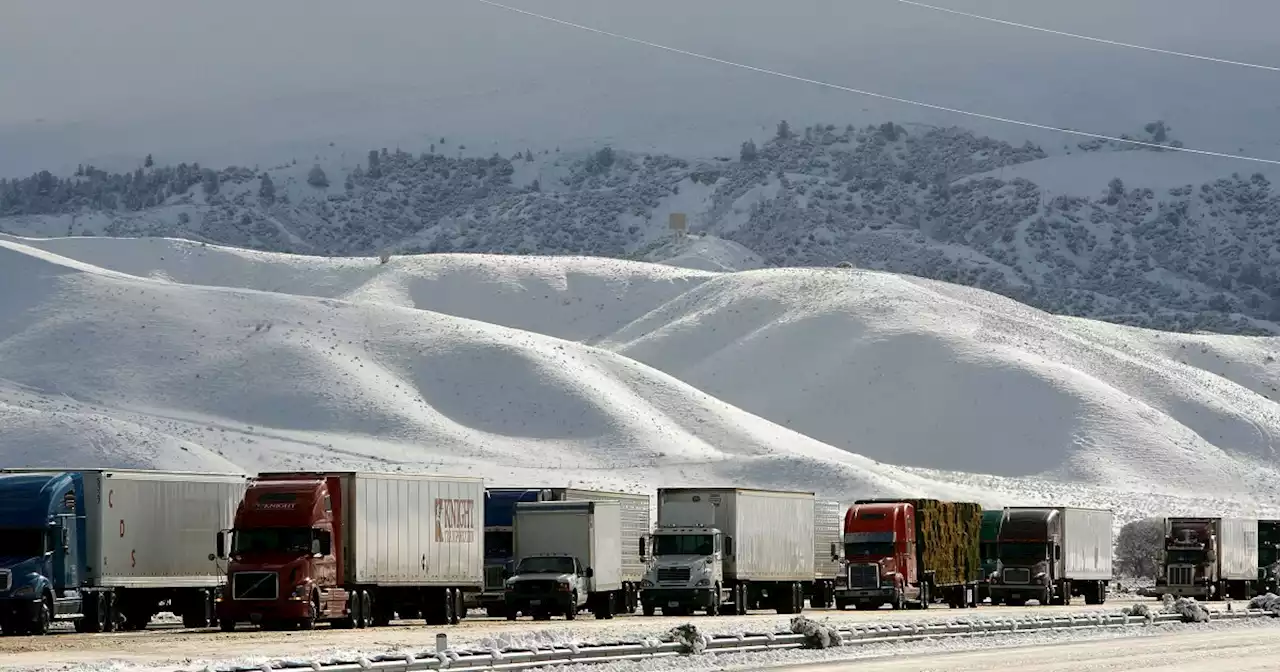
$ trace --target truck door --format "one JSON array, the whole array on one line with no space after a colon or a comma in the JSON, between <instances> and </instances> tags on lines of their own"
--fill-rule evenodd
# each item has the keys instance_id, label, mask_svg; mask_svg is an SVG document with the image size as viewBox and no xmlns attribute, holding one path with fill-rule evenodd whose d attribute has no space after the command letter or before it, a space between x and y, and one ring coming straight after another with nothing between
<instances>
[{"instance_id":1,"label":"truck door","mask_svg":"<svg viewBox=\"0 0 1280 672\"><path fill-rule=\"evenodd\" d=\"M55 595L59 597L70 597L78 594L79 576L79 566L77 526L74 514L60 514L50 530L49 548L52 552L53 563L53 577Z\"/></svg>"},{"instance_id":2,"label":"truck door","mask_svg":"<svg viewBox=\"0 0 1280 672\"><path fill-rule=\"evenodd\" d=\"M903 506L899 518L899 529L897 533L904 541L898 545L900 555L898 561L899 568L903 573L907 585L916 584L919 580L916 559L916 548L917 540L915 535L914 516L913 506Z\"/></svg>"}]
</instances>

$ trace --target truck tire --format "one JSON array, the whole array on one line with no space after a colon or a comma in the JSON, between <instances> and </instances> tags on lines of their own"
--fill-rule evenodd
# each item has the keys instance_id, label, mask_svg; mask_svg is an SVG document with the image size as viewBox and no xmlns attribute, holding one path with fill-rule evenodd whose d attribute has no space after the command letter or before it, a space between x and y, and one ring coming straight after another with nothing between
<instances>
[{"instance_id":1,"label":"truck tire","mask_svg":"<svg viewBox=\"0 0 1280 672\"><path fill-rule=\"evenodd\" d=\"M33 619L28 627L28 631L31 635L40 636L47 634L53 619L53 606L51 596L45 595L41 600Z\"/></svg>"},{"instance_id":2,"label":"truck tire","mask_svg":"<svg viewBox=\"0 0 1280 672\"><path fill-rule=\"evenodd\" d=\"M651 604L643 604L641 608L642 614L647 617L651 617L655 616L657 610L655 606Z\"/></svg>"},{"instance_id":3,"label":"truck tire","mask_svg":"<svg viewBox=\"0 0 1280 672\"><path fill-rule=\"evenodd\" d=\"M224 620L219 620L219 628L221 632L228 633L233 632L236 628L236 624L234 621Z\"/></svg>"},{"instance_id":4,"label":"truck tire","mask_svg":"<svg viewBox=\"0 0 1280 672\"><path fill-rule=\"evenodd\" d=\"M835 610L840 611L844 611L849 604L842 599L836 596L835 600L834 605Z\"/></svg>"},{"instance_id":5,"label":"truck tire","mask_svg":"<svg viewBox=\"0 0 1280 672\"><path fill-rule=\"evenodd\" d=\"M734 613L741 616L748 614L748 588L746 584L739 584L734 587Z\"/></svg>"},{"instance_id":6,"label":"truck tire","mask_svg":"<svg viewBox=\"0 0 1280 672\"><path fill-rule=\"evenodd\" d=\"M576 618L578 606L578 595L576 591L571 594L571 598L565 612L565 620L575 620Z\"/></svg>"}]
</instances>

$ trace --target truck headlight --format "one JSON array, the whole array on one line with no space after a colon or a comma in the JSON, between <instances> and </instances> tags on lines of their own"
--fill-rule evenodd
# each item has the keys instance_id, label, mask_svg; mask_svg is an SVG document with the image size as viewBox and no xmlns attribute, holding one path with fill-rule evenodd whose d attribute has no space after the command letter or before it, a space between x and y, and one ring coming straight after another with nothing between
<instances>
[{"instance_id":1,"label":"truck headlight","mask_svg":"<svg viewBox=\"0 0 1280 672\"><path fill-rule=\"evenodd\" d=\"M28 584L17 589L13 593L13 597L34 597L36 593L35 585Z\"/></svg>"},{"instance_id":2,"label":"truck headlight","mask_svg":"<svg viewBox=\"0 0 1280 672\"><path fill-rule=\"evenodd\" d=\"M647 579L642 580L642 587L647 588L652 588L655 584L651 580Z\"/></svg>"},{"instance_id":3,"label":"truck headlight","mask_svg":"<svg viewBox=\"0 0 1280 672\"><path fill-rule=\"evenodd\" d=\"M567 582L558 582L557 585L557 589L562 592L569 592L571 588L571 584Z\"/></svg>"},{"instance_id":4,"label":"truck headlight","mask_svg":"<svg viewBox=\"0 0 1280 672\"><path fill-rule=\"evenodd\" d=\"M307 583L303 583L296 586L292 592L289 599L297 601L305 600L309 597L310 589L310 585Z\"/></svg>"},{"instance_id":5,"label":"truck headlight","mask_svg":"<svg viewBox=\"0 0 1280 672\"><path fill-rule=\"evenodd\" d=\"M702 578L697 581L696 586L702 587L703 586L709 586L711 581L707 578Z\"/></svg>"}]
</instances>

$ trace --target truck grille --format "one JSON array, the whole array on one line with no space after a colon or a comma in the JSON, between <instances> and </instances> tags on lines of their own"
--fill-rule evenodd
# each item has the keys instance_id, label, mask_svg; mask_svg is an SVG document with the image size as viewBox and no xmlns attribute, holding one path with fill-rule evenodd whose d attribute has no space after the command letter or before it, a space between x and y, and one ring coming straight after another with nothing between
<instances>
[{"instance_id":1,"label":"truck grille","mask_svg":"<svg viewBox=\"0 0 1280 672\"><path fill-rule=\"evenodd\" d=\"M7 592L11 586L11 570L0 570L0 592Z\"/></svg>"},{"instance_id":2,"label":"truck grille","mask_svg":"<svg viewBox=\"0 0 1280 672\"><path fill-rule=\"evenodd\" d=\"M1025 568L1008 568L1003 571L1003 582L1007 584L1026 584L1030 583L1030 570Z\"/></svg>"},{"instance_id":3,"label":"truck grille","mask_svg":"<svg viewBox=\"0 0 1280 672\"><path fill-rule=\"evenodd\" d=\"M874 588L879 586L879 566L872 564L856 564L848 566L848 587L852 589L869 588Z\"/></svg>"},{"instance_id":4,"label":"truck grille","mask_svg":"<svg viewBox=\"0 0 1280 672\"><path fill-rule=\"evenodd\" d=\"M485 568L484 586L486 590L499 590L503 588L505 580L503 575L504 571L504 567L500 565L496 566L489 566Z\"/></svg>"},{"instance_id":5,"label":"truck grille","mask_svg":"<svg viewBox=\"0 0 1280 672\"><path fill-rule=\"evenodd\" d=\"M1194 568L1189 566L1172 566L1167 568L1167 580L1169 585L1174 586L1188 586L1193 585L1193 576Z\"/></svg>"},{"instance_id":6,"label":"truck grille","mask_svg":"<svg viewBox=\"0 0 1280 672\"><path fill-rule=\"evenodd\" d=\"M687 567L662 567L657 570L657 578L659 583L687 583L691 575L691 570Z\"/></svg>"},{"instance_id":7,"label":"truck grille","mask_svg":"<svg viewBox=\"0 0 1280 672\"><path fill-rule=\"evenodd\" d=\"M530 580L516 582L513 587L513 592L518 595L543 595L557 591L558 582L554 580Z\"/></svg>"},{"instance_id":8,"label":"truck grille","mask_svg":"<svg viewBox=\"0 0 1280 672\"><path fill-rule=\"evenodd\" d=\"M278 596L278 575L273 572L238 572L232 575L232 598L238 600L275 600Z\"/></svg>"}]
</instances>

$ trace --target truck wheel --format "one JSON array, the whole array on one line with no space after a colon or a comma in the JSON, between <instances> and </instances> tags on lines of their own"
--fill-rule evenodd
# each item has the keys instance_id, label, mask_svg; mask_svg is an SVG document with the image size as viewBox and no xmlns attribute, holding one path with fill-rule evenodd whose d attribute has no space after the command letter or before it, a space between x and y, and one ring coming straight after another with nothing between
<instances>
[{"instance_id":1,"label":"truck wheel","mask_svg":"<svg viewBox=\"0 0 1280 672\"><path fill-rule=\"evenodd\" d=\"M46 596L40 602L39 606L32 622L29 627L29 633L33 635L39 636L47 634L52 621L53 610L50 597Z\"/></svg>"},{"instance_id":2,"label":"truck wheel","mask_svg":"<svg viewBox=\"0 0 1280 672\"><path fill-rule=\"evenodd\" d=\"M849 604L842 599L837 597L835 600L835 610L840 611L844 611L847 607Z\"/></svg>"},{"instance_id":3,"label":"truck wheel","mask_svg":"<svg viewBox=\"0 0 1280 672\"><path fill-rule=\"evenodd\" d=\"M565 611L565 620L575 620L576 618L578 607L578 595L575 590L571 595L570 601Z\"/></svg>"},{"instance_id":4,"label":"truck wheel","mask_svg":"<svg viewBox=\"0 0 1280 672\"><path fill-rule=\"evenodd\" d=\"M655 616L656 612L656 607L651 604L643 604L641 608L642 614L647 617L651 617Z\"/></svg>"},{"instance_id":5,"label":"truck wheel","mask_svg":"<svg viewBox=\"0 0 1280 672\"><path fill-rule=\"evenodd\" d=\"M231 620L220 620L219 624L219 628L222 632L227 633L233 632L236 627L236 623Z\"/></svg>"}]
</instances>

